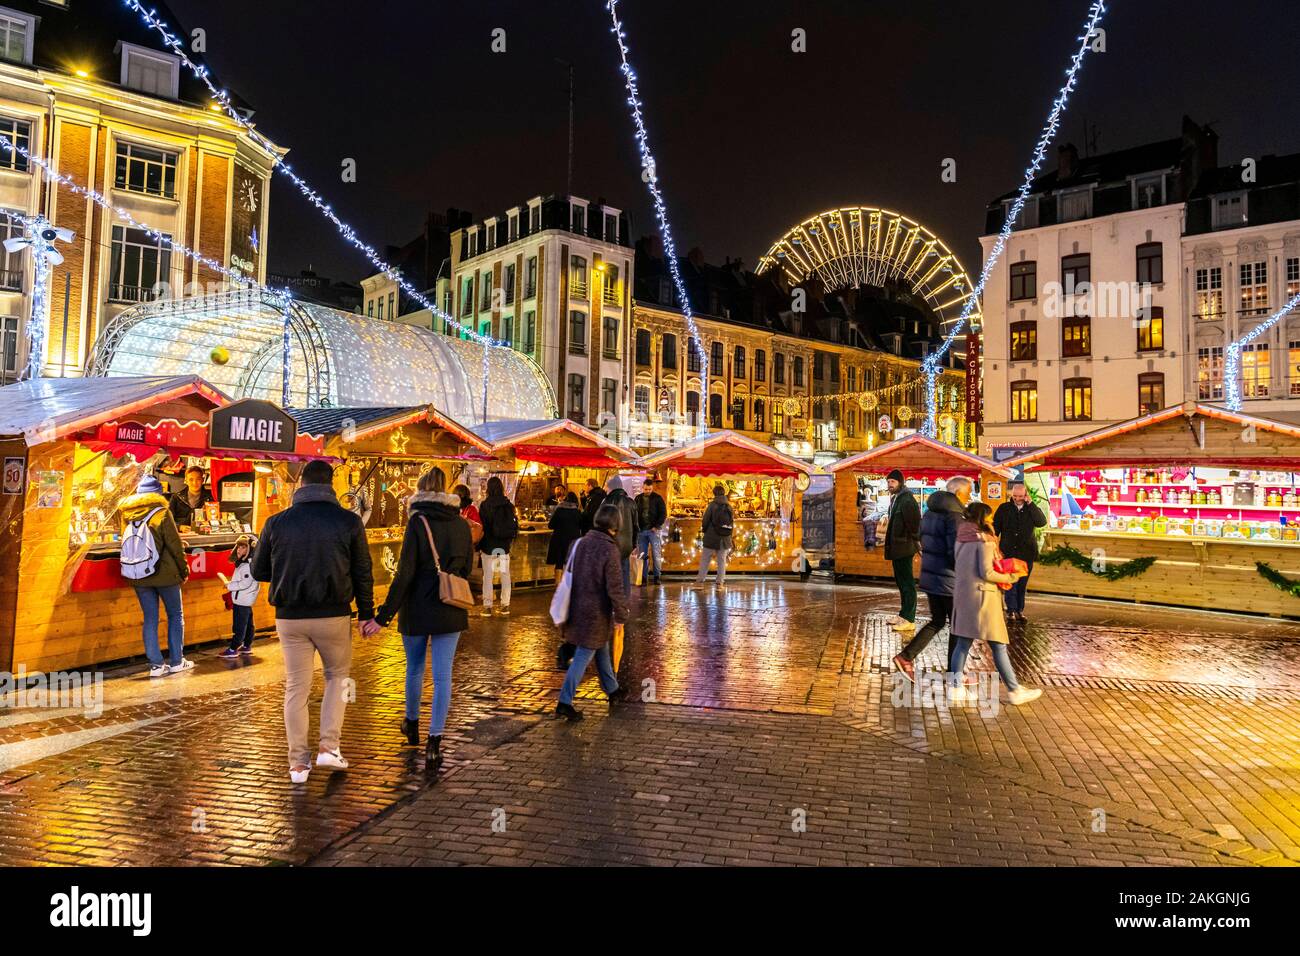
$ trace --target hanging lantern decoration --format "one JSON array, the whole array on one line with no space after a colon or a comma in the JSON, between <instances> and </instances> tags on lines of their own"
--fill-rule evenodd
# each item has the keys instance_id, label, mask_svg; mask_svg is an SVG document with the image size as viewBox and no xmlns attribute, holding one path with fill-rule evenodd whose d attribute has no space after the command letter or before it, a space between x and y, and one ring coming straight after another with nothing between
<instances>
[{"instance_id":1,"label":"hanging lantern decoration","mask_svg":"<svg viewBox=\"0 0 1300 956\"><path fill-rule=\"evenodd\" d=\"M887 434L893 431L893 422L888 414L882 414L879 418L877 425L878 431L882 434Z\"/></svg>"},{"instance_id":2,"label":"hanging lantern decoration","mask_svg":"<svg viewBox=\"0 0 1300 956\"><path fill-rule=\"evenodd\" d=\"M909 406L903 405L896 410L897 419L905 426L912 419L913 413Z\"/></svg>"},{"instance_id":3,"label":"hanging lantern decoration","mask_svg":"<svg viewBox=\"0 0 1300 956\"><path fill-rule=\"evenodd\" d=\"M783 406L784 410L787 415L794 416L798 415L801 410L801 402L797 399L792 397L785 399Z\"/></svg>"},{"instance_id":4,"label":"hanging lantern decoration","mask_svg":"<svg viewBox=\"0 0 1300 956\"><path fill-rule=\"evenodd\" d=\"M869 413L875 410L879 404L879 397L874 393L867 393L860 396L858 400L859 407L864 411Z\"/></svg>"}]
</instances>

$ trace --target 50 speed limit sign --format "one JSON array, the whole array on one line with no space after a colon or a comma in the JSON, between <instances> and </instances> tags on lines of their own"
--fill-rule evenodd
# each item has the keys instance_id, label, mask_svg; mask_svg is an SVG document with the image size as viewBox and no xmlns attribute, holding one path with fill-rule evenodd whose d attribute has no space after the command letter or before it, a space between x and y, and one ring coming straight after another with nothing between
<instances>
[{"instance_id":1,"label":"50 speed limit sign","mask_svg":"<svg viewBox=\"0 0 1300 956\"><path fill-rule=\"evenodd\" d=\"M18 457L6 457L3 463L3 494L8 495L16 495L22 493L24 483L25 467L25 459Z\"/></svg>"}]
</instances>

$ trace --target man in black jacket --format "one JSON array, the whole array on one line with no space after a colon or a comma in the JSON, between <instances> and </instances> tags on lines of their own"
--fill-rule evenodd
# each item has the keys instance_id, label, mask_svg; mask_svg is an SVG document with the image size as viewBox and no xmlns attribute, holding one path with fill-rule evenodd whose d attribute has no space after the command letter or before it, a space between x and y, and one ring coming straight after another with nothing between
<instances>
[{"instance_id":1,"label":"man in black jacket","mask_svg":"<svg viewBox=\"0 0 1300 956\"><path fill-rule=\"evenodd\" d=\"M1005 592L1005 605L1007 616L1021 622L1025 621L1024 610L1027 581L1038 556L1038 549L1035 529L1044 527L1048 521L1040 508L1029 498L1024 481L1012 481L1009 487L1010 500L999 506L994 515L994 528L999 538L1000 547L1004 557L1025 560L1029 572L1017 579L1011 589Z\"/></svg>"},{"instance_id":2,"label":"man in black jacket","mask_svg":"<svg viewBox=\"0 0 1300 956\"><path fill-rule=\"evenodd\" d=\"M661 530L667 519L665 499L655 489L655 478L648 477L635 501L639 527L637 549L643 556L646 566L642 579L643 586L651 582L651 576L655 585L661 584L662 546Z\"/></svg>"},{"instance_id":3,"label":"man in black jacket","mask_svg":"<svg viewBox=\"0 0 1300 956\"><path fill-rule=\"evenodd\" d=\"M887 477L887 486L892 496L884 545L886 559L891 562L895 581L900 593L901 609L892 621L894 628L902 634L911 634L915 629L917 590L914 572L914 557L920 549L920 508L913 493L906 488L906 480L900 470L894 468Z\"/></svg>"},{"instance_id":4,"label":"man in black jacket","mask_svg":"<svg viewBox=\"0 0 1300 956\"><path fill-rule=\"evenodd\" d=\"M583 510L580 522L580 529L584 534L592 529L595 515L605 500L606 493L596 480L589 478L587 482L587 490L583 497Z\"/></svg>"},{"instance_id":5,"label":"man in black jacket","mask_svg":"<svg viewBox=\"0 0 1300 956\"><path fill-rule=\"evenodd\" d=\"M352 652L350 618L354 599L363 636L371 636L380 629L374 618L372 566L364 527L359 517L341 506L332 487L333 468L324 461L311 461L304 468L290 508L267 519L253 559L252 574L257 581L270 582L269 601L276 609L276 625L285 665L285 722L292 782L305 782L310 770L308 701L317 651L321 657L325 678L316 766L345 770L348 765L338 746L345 708L344 688L349 675Z\"/></svg>"},{"instance_id":6,"label":"man in black jacket","mask_svg":"<svg viewBox=\"0 0 1300 956\"><path fill-rule=\"evenodd\" d=\"M921 524L921 542L922 564L919 589L927 595L931 619L892 661L910 680L914 680L913 663L930 642L948 623L952 614L955 573L955 550L958 526L972 494L973 484L969 478L955 477L947 481L946 490L935 491L930 497Z\"/></svg>"}]
</instances>

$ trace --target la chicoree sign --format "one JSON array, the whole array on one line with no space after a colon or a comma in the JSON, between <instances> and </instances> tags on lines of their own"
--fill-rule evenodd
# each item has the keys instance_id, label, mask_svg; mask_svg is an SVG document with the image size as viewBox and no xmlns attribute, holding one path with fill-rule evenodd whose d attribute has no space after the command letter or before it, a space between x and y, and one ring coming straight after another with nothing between
<instances>
[{"instance_id":1,"label":"la chicoree sign","mask_svg":"<svg viewBox=\"0 0 1300 956\"><path fill-rule=\"evenodd\" d=\"M272 403L255 399L245 399L214 410L210 413L208 443L210 448L246 451L294 452L298 433L296 420Z\"/></svg>"}]
</instances>

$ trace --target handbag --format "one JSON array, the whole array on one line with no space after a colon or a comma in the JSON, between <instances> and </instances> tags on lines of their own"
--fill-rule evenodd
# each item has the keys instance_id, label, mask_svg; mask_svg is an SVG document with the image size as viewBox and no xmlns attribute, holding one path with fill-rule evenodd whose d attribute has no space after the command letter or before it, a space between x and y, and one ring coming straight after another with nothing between
<instances>
[{"instance_id":1,"label":"handbag","mask_svg":"<svg viewBox=\"0 0 1300 956\"><path fill-rule=\"evenodd\" d=\"M567 563L560 581L557 585L550 606L550 615L553 621L558 627L567 622L570 603L572 579L572 564L579 544L575 543L571 549Z\"/></svg>"},{"instance_id":2,"label":"handbag","mask_svg":"<svg viewBox=\"0 0 1300 956\"><path fill-rule=\"evenodd\" d=\"M644 562L645 554L635 551L629 556L629 576L632 586L640 587L643 581L644 569Z\"/></svg>"},{"instance_id":3,"label":"handbag","mask_svg":"<svg viewBox=\"0 0 1300 956\"><path fill-rule=\"evenodd\" d=\"M1018 558L997 557L993 563L993 569L1000 573L1025 575L1028 571L1028 566L1026 562ZM998 583L998 588L1004 591L1008 591L1015 585L1004 583Z\"/></svg>"},{"instance_id":4,"label":"handbag","mask_svg":"<svg viewBox=\"0 0 1300 956\"><path fill-rule=\"evenodd\" d=\"M439 555L427 520L422 514L418 516L423 525L430 545L439 583L439 598L444 604L468 610L476 605L468 580L441 570Z\"/></svg>"}]
</instances>

